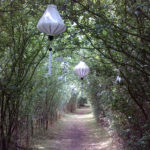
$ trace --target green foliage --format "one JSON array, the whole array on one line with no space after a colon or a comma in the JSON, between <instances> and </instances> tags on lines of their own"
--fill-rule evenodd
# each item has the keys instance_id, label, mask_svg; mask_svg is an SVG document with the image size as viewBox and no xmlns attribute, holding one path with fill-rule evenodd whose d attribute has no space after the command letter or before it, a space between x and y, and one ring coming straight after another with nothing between
<instances>
[{"instance_id":1,"label":"green foliage","mask_svg":"<svg viewBox=\"0 0 150 150\"><path fill-rule=\"evenodd\" d=\"M90 0L81 1L75 0L68 1L64 0L46 1L20 1L16 0L10 1L0 1L0 82L0 115L1 145L3 150L9 149L9 143L17 143L18 131L31 130L32 126L31 122L35 120L40 128L47 128L49 122L56 120L58 112L63 111L67 103L76 102L78 93L71 95L72 91L71 87L73 84L78 92L82 83L78 82L79 78L72 73L73 67L81 60L85 61L89 66L91 70L89 77L85 79L84 88L84 93L91 102L95 116L98 121L100 115L106 116L110 119L120 136L124 139L126 148L134 150L149 150L149 136L150 128L149 124L150 96L150 88L149 84L150 76L150 53L149 49L150 23L149 1L132 0L110 0L106 1ZM55 39L50 45L53 49L53 61L52 76L47 76L47 68L49 43L46 36L38 32L36 28L36 24L46 7L50 3L55 3L57 6L67 26L67 31L59 36L55 37ZM62 56L68 61L68 71L64 70L64 63L56 62L54 58ZM121 81L116 81L117 76L121 76ZM61 76L63 80L57 80Z\"/></svg>"},{"instance_id":2,"label":"green foliage","mask_svg":"<svg viewBox=\"0 0 150 150\"><path fill-rule=\"evenodd\" d=\"M66 108L68 112L71 112L72 113L76 111L77 106L77 102L78 98L77 100L78 93L74 93L72 90L71 97L69 100L67 104L67 108Z\"/></svg>"},{"instance_id":3,"label":"green foliage","mask_svg":"<svg viewBox=\"0 0 150 150\"><path fill-rule=\"evenodd\" d=\"M78 106L81 107L85 106L86 103L87 105L87 98L85 97L80 97L78 101Z\"/></svg>"}]
</instances>

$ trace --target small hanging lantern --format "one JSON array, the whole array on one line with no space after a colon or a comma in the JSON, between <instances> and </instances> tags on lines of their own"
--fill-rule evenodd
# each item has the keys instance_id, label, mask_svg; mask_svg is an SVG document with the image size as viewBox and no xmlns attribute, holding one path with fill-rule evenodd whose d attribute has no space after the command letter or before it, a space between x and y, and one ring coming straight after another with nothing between
<instances>
[{"instance_id":1,"label":"small hanging lantern","mask_svg":"<svg viewBox=\"0 0 150 150\"><path fill-rule=\"evenodd\" d=\"M43 33L47 34L50 40L53 40L53 37L62 33L66 30L66 27L63 20L62 19L57 9L57 6L56 6L52 4L50 6L49 4L43 15L39 21L37 25L38 30ZM50 48L49 51L49 74L51 74L51 54L52 48Z\"/></svg>"},{"instance_id":2,"label":"small hanging lantern","mask_svg":"<svg viewBox=\"0 0 150 150\"><path fill-rule=\"evenodd\" d=\"M89 67L82 61L80 61L80 63L76 66L75 66L74 70L77 75L81 78L82 81L87 74L88 76L89 71Z\"/></svg>"},{"instance_id":3,"label":"small hanging lantern","mask_svg":"<svg viewBox=\"0 0 150 150\"><path fill-rule=\"evenodd\" d=\"M89 72L89 67L82 61L81 60L79 64L75 66L74 70L77 75L82 79L80 80L83 80L85 76L87 76ZM83 96L83 83L82 81L81 87L81 96Z\"/></svg>"},{"instance_id":4,"label":"small hanging lantern","mask_svg":"<svg viewBox=\"0 0 150 150\"><path fill-rule=\"evenodd\" d=\"M118 76L116 78L116 82L119 82L120 83L122 79L120 78L122 77Z\"/></svg>"}]
</instances>

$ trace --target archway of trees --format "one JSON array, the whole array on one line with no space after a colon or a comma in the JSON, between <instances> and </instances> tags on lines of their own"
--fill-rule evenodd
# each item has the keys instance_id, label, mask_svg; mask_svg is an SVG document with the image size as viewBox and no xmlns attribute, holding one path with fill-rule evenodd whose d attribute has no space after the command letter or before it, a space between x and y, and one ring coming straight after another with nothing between
<instances>
[{"instance_id":1,"label":"archway of trees","mask_svg":"<svg viewBox=\"0 0 150 150\"><path fill-rule=\"evenodd\" d=\"M125 141L124 146L129 150L150 150L150 120L149 116L150 110L150 32L150 4L148 0L36 0L32 1L24 0L0 0L0 146L2 150L8 150L14 147L19 147L19 140L25 137L27 146L29 144L30 138L37 131L41 129L47 130L49 125L59 118L61 113L65 111L69 105L73 105L79 99L81 99L80 90L81 83L78 77L74 75L73 68L82 59L90 68L90 73L84 82L84 98L89 100L92 105L95 116L98 121L100 116L107 117L111 121L111 125L115 128L121 138ZM56 39L49 43L47 36L39 32L36 27L37 23L48 4L52 3L56 5L67 27L66 32L54 38ZM53 49L52 75L48 76L48 49L50 45Z\"/></svg>"}]
</instances>

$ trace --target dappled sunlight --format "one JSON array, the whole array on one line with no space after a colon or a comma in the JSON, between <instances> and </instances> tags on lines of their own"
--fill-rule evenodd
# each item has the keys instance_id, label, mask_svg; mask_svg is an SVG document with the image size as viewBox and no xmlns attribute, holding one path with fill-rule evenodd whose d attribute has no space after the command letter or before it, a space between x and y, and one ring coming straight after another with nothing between
<instances>
[{"instance_id":1,"label":"dappled sunlight","mask_svg":"<svg viewBox=\"0 0 150 150\"><path fill-rule=\"evenodd\" d=\"M40 149L44 149L46 148L40 145L35 145L35 148L38 148L40 150Z\"/></svg>"},{"instance_id":2,"label":"dappled sunlight","mask_svg":"<svg viewBox=\"0 0 150 150\"><path fill-rule=\"evenodd\" d=\"M108 140L108 141L101 143L97 143L99 144L95 147L98 148L103 149L108 147L109 145L110 147L111 141L112 140Z\"/></svg>"},{"instance_id":3,"label":"dappled sunlight","mask_svg":"<svg viewBox=\"0 0 150 150\"><path fill-rule=\"evenodd\" d=\"M61 141L53 139L47 139L43 140L38 140L37 142L41 143L36 145L35 143L34 148L35 148L39 150L43 150L41 149L46 150L50 148L54 148L53 149L57 146L56 145L58 146L59 145L61 145ZM48 138L48 137L47 136L47 138Z\"/></svg>"},{"instance_id":4,"label":"dappled sunlight","mask_svg":"<svg viewBox=\"0 0 150 150\"><path fill-rule=\"evenodd\" d=\"M89 120L92 119L93 119L93 114L91 112L90 114L82 115L75 115L76 118L81 119L85 118L87 122L89 118Z\"/></svg>"},{"instance_id":5,"label":"dappled sunlight","mask_svg":"<svg viewBox=\"0 0 150 150\"><path fill-rule=\"evenodd\" d=\"M77 113L66 115L56 123L55 127L50 128L49 133L51 135L55 133L56 137L55 138L51 138L47 135L47 139L44 139L37 142L41 143L34 146L39 150L49 150L47 149L54 150L103 150L120 150L112 143L113 139L112 138L104 127L99 126L96 122L95 117L94 119L93 113L88 113L89 112L89 108L83 108L81 109L77 109L78 113ZM82 115L80 114L83 113Z\"/></svg>"},{"instance_id":6,"label":"dappled sunlight","mask_svg":"<svg viewBox=\"0 0 150 150\"><path fill-rule=\"evenodd\" d=\"M111 148L114 148L110 145L112 145L112 142L109 138L108 140L101 142L98 143L98 142L93 143L89 144L89 149L87 150L94 150L92 149L97 150L110 150L108 149L109 147L110 149L111 150L114 150ZM116 150L118 149L113 149Z\"/></svg>"}]
</instances>

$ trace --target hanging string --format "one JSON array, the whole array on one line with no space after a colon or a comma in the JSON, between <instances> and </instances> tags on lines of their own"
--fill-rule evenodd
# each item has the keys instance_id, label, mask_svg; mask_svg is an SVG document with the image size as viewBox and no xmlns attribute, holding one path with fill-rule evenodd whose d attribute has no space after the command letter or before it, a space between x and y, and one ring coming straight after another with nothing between
<instances>
[{"instance_id":1,"label":"hanging string","mask_svg":"<svg viewBox=\"0 0 150 150\"><path fill-rule=\"evenodd\" d=\"M66 0L64 4L65 8L66 7L68 0Z\"/></svg>"},{"instance_id":2,"label":"hanging string","mask_svg":"<svg viewBox=\"0 0 150 150\"><path fill-rule=\"evenodd\" d=\"M52 48L49 48L49 63L48 70L48 74L51 75L51 70L52 66L51 68L52 56Z\"/></svg>"},{"instance_id":3,"label":"hanging string","mask_svg":"<svg viewBox=\"0 0 150 150\"><path fill-rule=\"evenodd\" d=\"M58 4L62 6L59 7L58 5L59 9L60 10L65 11L67 6L68 0L65 0L64 5L61 5L61 3Z\"/></svg>"},{"instance_id":4,"label":"hanging string","mask_svg":"<svg viewBox=\"0 0 150 150\"><path fill-rule=\"evenodd\" d=\"M81 97L83 97L83 78L81 78Z\"/></svg>"}]
</instances>

